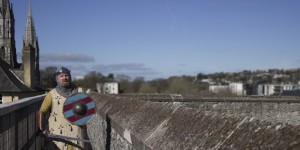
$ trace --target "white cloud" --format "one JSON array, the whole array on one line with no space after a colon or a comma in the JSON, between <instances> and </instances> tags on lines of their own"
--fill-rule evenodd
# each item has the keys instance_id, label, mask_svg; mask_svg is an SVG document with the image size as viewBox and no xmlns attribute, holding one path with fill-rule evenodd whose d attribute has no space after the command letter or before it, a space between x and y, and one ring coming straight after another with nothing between
<instances>
[{"instance_id":1,"label":"white cloud","mask_svg":"<svg viewBox=\"0 0 300 150\"><path fill-rule=\"evenodd\" d=\"M95 61L93 57L85 55L86 54L78 54L67 52L63 53L51 53L40 55L40 60L44 62L54 61L67 62L93 62Z\"/></svg>"},{"instance_id":2,"label":"white cloud","mask_svg":"<svg viewBox=\"0 0 300 150\"><path fill-rule=\"evenodd\" d=\"M137 76L147 77L161 74L160 72L156 71L153 69L145 66L144 64L140 63L127 63L123 64L113 64L105 65L101 64L95 65L91 69L105 74L109 73L118 74L123 74L128 75L132 77L139 77Z\"/></svg>"}]
</instances>

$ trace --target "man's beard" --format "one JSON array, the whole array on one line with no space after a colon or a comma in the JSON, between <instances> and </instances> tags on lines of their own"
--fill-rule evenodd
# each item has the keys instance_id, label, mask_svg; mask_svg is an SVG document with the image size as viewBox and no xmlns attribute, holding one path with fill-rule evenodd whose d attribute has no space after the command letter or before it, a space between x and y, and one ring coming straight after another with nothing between
<instances>
[{"instance_id":1,"label":"man's beard","mask_svg":"<svg viewBox=\"0 0 300 150\"><path fill-rule=\"evenodd\" d=\"M62 96L66 98L67 98L76 93L77 93L76 86L73 85L70 81L70 80L66 81L56 82L59 84L56 87L56 91Z\"/></svg>"},{"instance_id":2,"label":"man's beard","mask_svg":"<svg viewBox=\"0 0 300 150\"><path fill-rule=\"evenodd\" d=\"M68 81L62 81L61 85L62 83L62 87L63 85L66 89L67 88L70 86L70 82Z\"/></svg>"}]
</instances>

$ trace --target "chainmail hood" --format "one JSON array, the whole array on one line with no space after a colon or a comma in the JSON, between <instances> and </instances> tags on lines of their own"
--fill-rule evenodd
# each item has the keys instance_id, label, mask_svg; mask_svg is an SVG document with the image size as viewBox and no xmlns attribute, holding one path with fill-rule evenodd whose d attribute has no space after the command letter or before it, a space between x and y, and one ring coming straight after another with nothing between
<instances>
[{"instance_id":1,"label":"chainmail hood","mask_svg":"<svg viewBox=\"0 0 300 150\"><path fill-rule=\"evenodd\" d=\"M70 70L64 67L59 67L61 68L58 68L55 74L56 82L57 82L57 86L55 88L58 93L62 96L66 98L67 98L77 93L77 87L72 84L71 81L72 80L71 77ZM64 86L57 80L57 76L62 73L65 73L69 75L69 86L67 87Z\"/></svg>"},{"instance_id":2,"label":"chainmail hood","mask_svg":"<svg viewBox=\"0 0 300 150\"><path fill-rule=\"evenodd\" d=\"M65 87L60 84L58 84L55 88L58 93L62 96L66 98L68 98L77 93L78 91L76 86L72 85L68 86L70 87Z\"/></svg>"}]
</instances>

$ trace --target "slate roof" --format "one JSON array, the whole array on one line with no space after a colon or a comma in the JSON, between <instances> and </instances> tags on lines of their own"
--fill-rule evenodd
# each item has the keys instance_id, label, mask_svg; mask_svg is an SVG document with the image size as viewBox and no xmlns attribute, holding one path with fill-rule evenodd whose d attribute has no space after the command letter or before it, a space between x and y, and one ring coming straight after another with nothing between
<instances>
[{"instance_id":1,"label":"slate roof","mask_svg":"<svg viewBox=\"0 0 300 150\"><path fill-rule=\"evenodd\" d=\"M4 60L0 59L0 92L18 92L31 91L35 91L35 90L30 88L27 86L14 75L15 74L11 72L10 68L11 68Z\"/></svg>"}]
</instances>

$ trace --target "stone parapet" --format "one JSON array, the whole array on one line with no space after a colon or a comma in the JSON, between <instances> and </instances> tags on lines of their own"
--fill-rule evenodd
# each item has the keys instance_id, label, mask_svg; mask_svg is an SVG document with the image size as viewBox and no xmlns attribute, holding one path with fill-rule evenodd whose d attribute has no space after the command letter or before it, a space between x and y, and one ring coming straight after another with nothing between
<instances>
[{"instance_id":1,"label":"stone parapet","mask_svg":"<svg viewBox=\"0 0 300 150\"><path fill-rule=\"evenodd\" d=\"M197 149L300 149L300 129L298 116L299 106L297 103L293 103L277 102L266 105L256 102L246 104L238 103L225 103L220 101L208 103L200 102L192 107L179 103L155 102L142 100L114 95L102 95L95 93L90 93L90 95L97 105L97 115L88 125L89 134L91 140L96 141L93 145L94 149L126 149L131 150L136 149L140 150L147 149L164 149L168 150ZM285 120L295 120L291 122L278 119L262 119L263 117L267 118L271 116L271 112L274 117L282 115L278 118L291 118ZM269 110L270 114L266 114Z\"/></svg>"}]
</instances>

